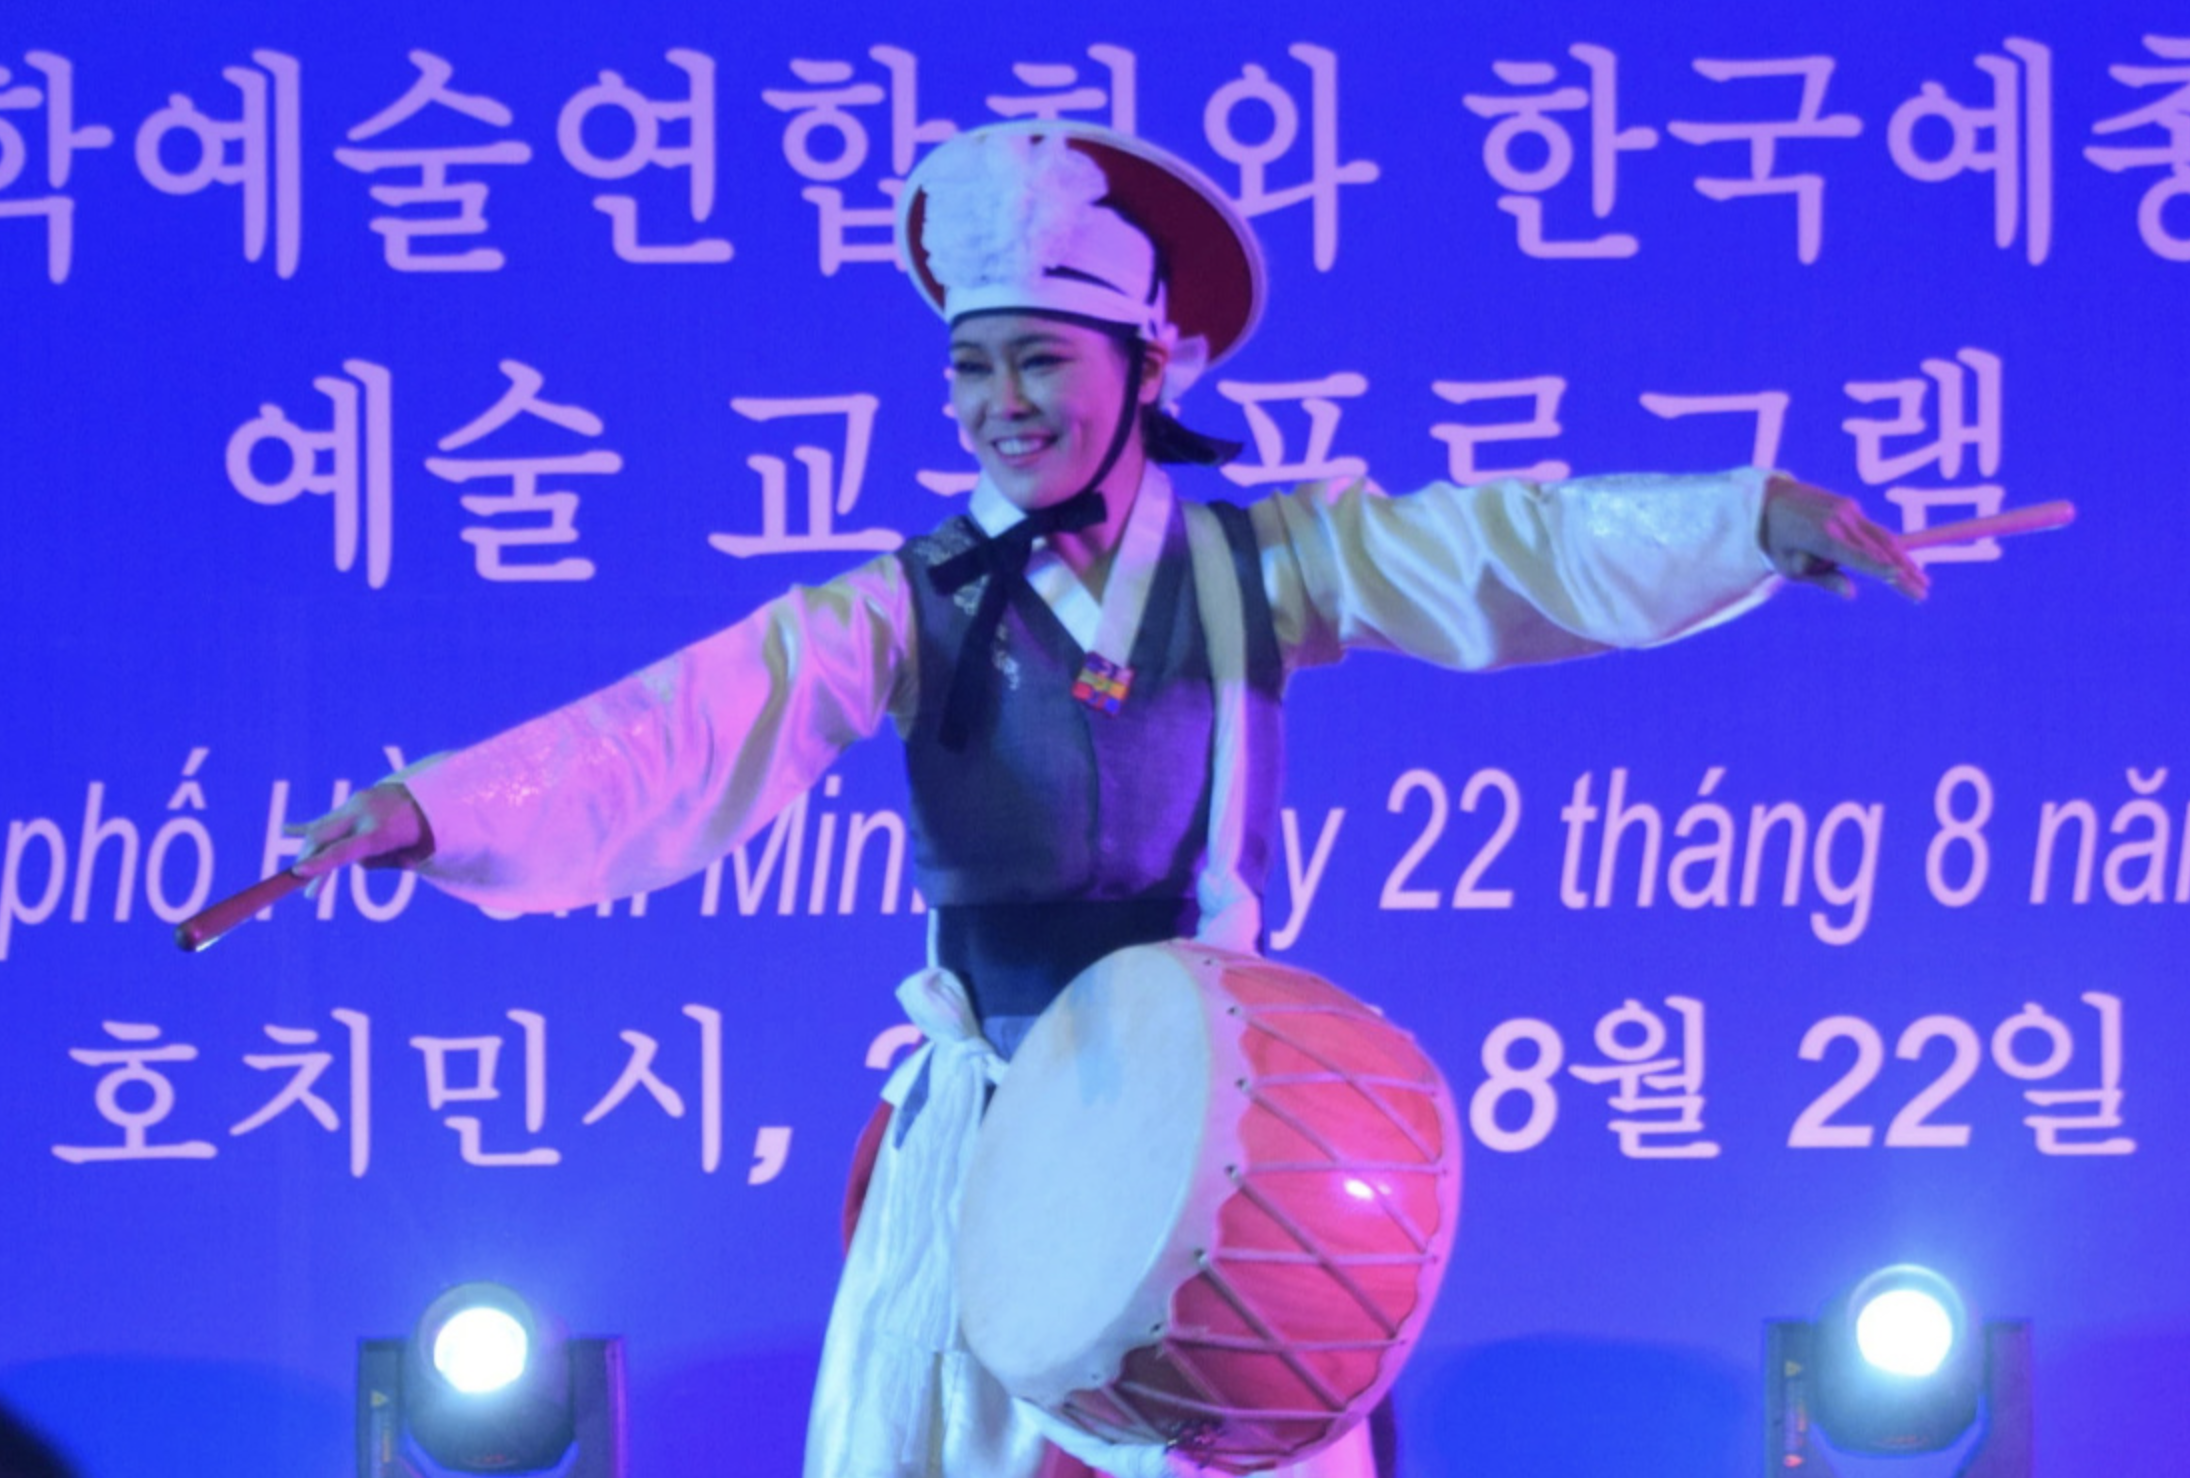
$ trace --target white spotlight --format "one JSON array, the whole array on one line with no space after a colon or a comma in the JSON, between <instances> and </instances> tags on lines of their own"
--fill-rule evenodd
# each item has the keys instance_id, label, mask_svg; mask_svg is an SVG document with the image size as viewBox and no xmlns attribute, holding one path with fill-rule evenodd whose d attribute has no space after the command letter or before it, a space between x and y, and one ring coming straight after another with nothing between
<instances>
[{"instance_id":1,"label":"white spotlight","mask_svg":"<svg viewBox=\"0 0 2190 1478\"><path fill-rule=\"evenodd\" d=\"M1893 1374L1915 1378L1928 1377L1940 1368L1952 1348L1955 1336L1954 1319L1940 1301L1930 1294L1914 1288L1901 1288L1882 1293L1865 1304L1856 1317L1856 1338L1861 1355L1871 1364Z\"/></svg>"},{"instance_id":2,"label":"white spotlight","mask_svg":"<svg viewBox=\"0 0 2190 1478\"><path fill-rule=\"evenodd\" d=\"M504 1388L523 1374L529 1352L529 1341L522 1323L501 1309L475 1305L457 1312L442 1327L433 1340L433 1366L457 1389L468 1394L481 1394Z\"/></svg>"}]
</instances>

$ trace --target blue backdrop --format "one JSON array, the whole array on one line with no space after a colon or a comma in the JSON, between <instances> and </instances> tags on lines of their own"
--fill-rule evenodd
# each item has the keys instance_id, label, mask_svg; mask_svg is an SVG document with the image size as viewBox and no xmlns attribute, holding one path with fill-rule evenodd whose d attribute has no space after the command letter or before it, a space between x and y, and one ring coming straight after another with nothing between
<instances>
[{"instance_id":1,"label":"blue backdrop","mask_svg":"<svg viewBox=\"0 0 2190 1478\"><path fill-rule=\"evenodd\" d=\"M2190 308L2190 26L2163 4L1427 5L1387 12L1271 0L1244 26L1215 11L559 4L85 7L16 0L0 23L0 757L0 1205L0 1394L100 1477L347 1472L354 1341L399 1331L450 1281L502 1278L630 1347L635 1472L792 1473L835 1264L837 1199L924 926L891 851L905 796L892 744L856 749L803 807L703 880L572 916L505 921L375 873L187 959L166 942L171 921L281 865L279 832L404 758L475 739L608 680L950 513L970 467L941 411L943 335L886 258L888 192L947 128L1048 108L1127 127L1184 153L1255 212L1271 260L1272 306L1258 338L1190 398L1187 420L1252 446L1203 496L1362 472L1395 491L1439 478L1775 463L1853 494L1896 529L2072 496L2076 528L1940 559L1929 606L1790 591L1742 622L1664 651L1483 678L1361 657L1293 692L1288 862L1270 911L1278 952L1382 1004L1443 1062L1473 1128L1457 1269L1397 1398L1408 1474L1752 1474L1761 1460L1761 1320L1806 1312L1874 1265L1922 1259L2036 1330L2039 1460L2047 1473L2170 1474L2190 1352L2185 1190L2190 753L2184 752L2183 350Z\"/></svg>"}]
</instances>

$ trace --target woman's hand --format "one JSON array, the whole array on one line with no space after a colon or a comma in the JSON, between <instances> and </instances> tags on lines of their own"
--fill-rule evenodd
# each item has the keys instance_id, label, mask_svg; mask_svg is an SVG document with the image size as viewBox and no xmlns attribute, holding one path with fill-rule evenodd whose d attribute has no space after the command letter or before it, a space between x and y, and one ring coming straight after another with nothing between
<instances>
[{"instance_id":1,"label":"woman's hand","mask_svg":"<svg viewBox=\"0 0 2190 1478\"><path fill-rule=\"evenodd\" d=\"M288 834L302 837L305 844L291 870L299 876L317 880L340 866L353 863L368 868L413 867L432 854L433 838L425 816L405 786L398 781L384 781L352 795L341 807L309 822L284 828Z\"/></svg>"},{"instance_id":2,"label":"woman's hand","mask_svg":"<svg viewBox=\"0 0 2190 1478\"><path fill-rule=\"evenodd\" d=\"M1775 473L1767 484L1760 539L1767 557L1784 578L1825 588L1851 599L1857 591L1846 571L1851 568L1884 581L1914 602L1928 595L1929 578L1893 535L1867 518L1853 500Z\"/></svg>"}]
</instances>

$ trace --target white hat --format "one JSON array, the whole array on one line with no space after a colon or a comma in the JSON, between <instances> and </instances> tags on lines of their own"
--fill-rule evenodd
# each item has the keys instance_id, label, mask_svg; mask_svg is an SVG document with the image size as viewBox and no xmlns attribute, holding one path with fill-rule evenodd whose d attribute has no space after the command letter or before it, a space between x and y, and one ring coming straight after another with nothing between
<instances>
[{"instance_id":1,"label":"white hat","mask_svg":"<svg viewBox=\"0 0 2190 1478\"><path fill-rule=\"evenodd\" d=\"M948 321L985 310L1063 313L1120 325L1172 350L1162 398L1171 402L1208 366L1228 356L1249 336L1261 314L1265 289L1261 252L1251 228L1218 188L1184 161L1137 139L1086 123L1031 119L996 124L956 135L933 150L913 171L899 197L896 240L900 258L924 298Z\"/></svg>"}]
</instances>

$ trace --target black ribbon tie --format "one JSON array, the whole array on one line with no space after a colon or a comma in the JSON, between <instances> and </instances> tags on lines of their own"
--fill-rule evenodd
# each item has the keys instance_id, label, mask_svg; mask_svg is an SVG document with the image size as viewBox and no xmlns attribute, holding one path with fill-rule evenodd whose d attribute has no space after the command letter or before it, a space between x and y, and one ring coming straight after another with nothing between
<instances>
[{"instance_id":1,"label":"black ribbon tie","mask_svg":"<svg viewBox=\"0 0 2190 1478\"><path fill-rule=\"evenodd\" d=\"M948 595L985 576L987 581L958 653L944 707L940 736L945 749L963 752L978 714L985 708L992 668L992 650L1012 588L1027 584L1025 575L1035 539L1065 532L1074 532L1100 524L1108 511L1102 494L1092 487L1066 500L1027 513L1018 523L935 566L933 576L939 590Z\"/></svg>"}]
</instances>

